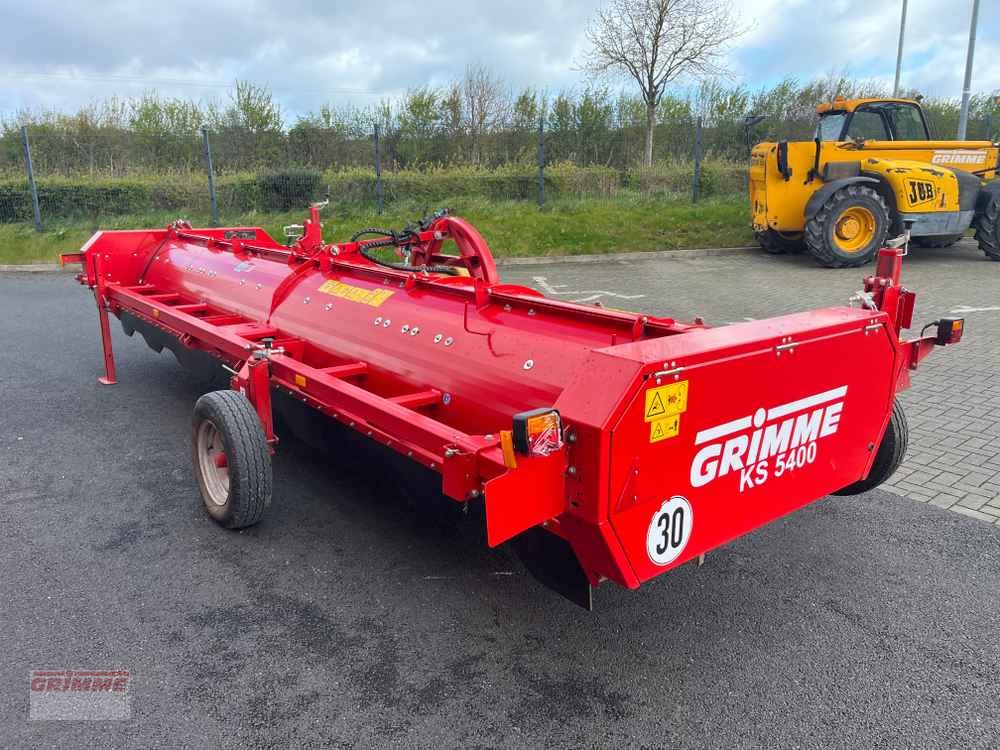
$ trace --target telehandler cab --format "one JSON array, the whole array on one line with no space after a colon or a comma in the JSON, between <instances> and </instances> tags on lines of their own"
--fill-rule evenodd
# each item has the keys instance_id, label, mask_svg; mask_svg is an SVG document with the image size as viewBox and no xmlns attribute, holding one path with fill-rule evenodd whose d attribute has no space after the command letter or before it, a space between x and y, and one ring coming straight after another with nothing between
<instances>
[{"instance_id":1,"label":"telehandler cab","mask_svg":"<svg viewBox=\"0 0 1000 750\"><path fill-rule=\"evenodd\" d=\"M989 259L1000 262L1000 180L996 180L1000 144L987 141L932 141L924 114L917 101L901 99L839 99L817 106L819 117L814 141L762 142L752 148L749 185L753 228L760 245L770 253L809 251L820 265L833 268L861 266L872 260L887 237L900 234L907 225L916 245L945 248L958 240L972 226L980 247Z\"/></svg>"}]
</instances>

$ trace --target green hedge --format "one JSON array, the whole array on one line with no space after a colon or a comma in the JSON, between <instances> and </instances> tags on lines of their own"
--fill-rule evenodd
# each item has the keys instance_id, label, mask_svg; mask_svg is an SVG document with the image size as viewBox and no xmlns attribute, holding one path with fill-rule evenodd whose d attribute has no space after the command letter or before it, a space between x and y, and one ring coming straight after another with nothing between
<instances>
[{"instance_id":1,"label":"green hedge","mask_svg":"<svg viewBox=\"0 0 1000 750\"><path fill-rule=\"evenodd\" d=\"M57 179L39 181L37 185L40 211L43 219L83 217L136 213L151 210L194 210L208 205L207 189L189 180L169 179L154 181L128 179L110 180ZM33 212L27 181L1 181L0 186L0 223L23 222L31 221Z\"/></svg>"},{"instance_id":2,"label":"green hedge","mask_svg":"<svg viewBox=\"0 0 1000 750\"><path fill-rule=\"evenodd\" d=\"M653 195L690 195L692 191L693 175L693 163L689 161L660 163L649 168L635 168L624 174L624 182L630 188L644 194ZM747 190L747 164L716 159L707 159L702 163L701 196L707 197L742 194Z\"/></svg>"},{"instance_id":3,"label":"green hedge","mask_svg":"<svg viewBox=\"0 0 1000 750\"><path fill-rule=\"evenodd\" d=\"M157 211L176 211L180 217L190 213L208 215L210 205L206 181L198 175L155 178L91 179L45 179L38 183L42 219L89 218ZM216 193L222 216L257 211L267 213L295 211L322 197L329 186L331 202L342 205L373 205L377 197L374 171L361 169L322 173L312 170L297 169L263 174L238 174L216 178ZM470 167L447 167L383 173L385 204L403 200L434 208L460 197L537 201L538 170L528 166L512 166L492 170ZM691 194L692 164L676 162L622 172L608 167L580 167L569 164L552 164L545 169L545 198L574 197L613 197L624 191L655 197ZM746 167L737 163L708 160L703 165L702 196L743 193ZM0 223L32 221L32 210L27 183L23 180L0 180Z\"/></svg>"},{"instance_id":4,"label":"green hedge","mask_svg":"<svg viewBox=\"0 0 1000 750\"><path fill-rule=\"evenodd\" d=\"M494 200L538 200L538 170L527 167L509 167L491 170L466 167L387 172L383 174L384 196L386 204L401 200L430 204L460 197L479 197ZM619 176L617 171L609 168L554 165L545 170L545 187L547 198L562 195L612 195L618 190ZM325 174L325 184L330 186L332 201L351 204L375 202L376 197L376 180L374 172L367 170L353 170Z\"/></svg>"}]
</instances>

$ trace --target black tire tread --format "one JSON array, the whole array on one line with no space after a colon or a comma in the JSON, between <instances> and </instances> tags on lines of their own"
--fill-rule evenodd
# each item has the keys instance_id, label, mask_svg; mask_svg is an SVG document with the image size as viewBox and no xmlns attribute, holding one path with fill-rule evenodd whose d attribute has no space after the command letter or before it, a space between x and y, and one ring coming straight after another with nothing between
<instances>
[{"instance_id":1,"label":"black tire tread","mask_svg":"<svg viewBox=\"0 0 1000 750\"><path fill-rule=\"evenodd\" d=\"M837 191L822 205L817 213L806 223L804 237L806 247L819 264L829 268L843 268L856 267L866 264L883 244L891 222L891 218L885 202L879 193L873 189L862 185L851 184ZM842 210L842 204L849 200L857 201L868 198L876 202L884 213L883 231L873 244L874 249L868 253L859 253L856 259L844 259L835 254L826 241L828 226Z\"/></svg>"},{"instance_id":2,"label":"black tire tread","mask_svg":"<svg viewBox=\"0 0 1000 750\"><path fill-rule=\"evenodd\" d=\"M213 518L226 528L235 529L245 528L259 522L270 505L273 487L271 457L261 423L252 405L244 395L234 390L220 390L208 393L199 398L194 410L193 431L195 437L201 419L211 419L222 434L229 466L230 488L229 501L221 517L209 510ZM197 443L194 439L193 452L196 473L198 468Z\"/></svg>"},{"instance_id":3,"label":"black tire tread","mask_svg":"<svg viewBox=\"0 0 1000 750\"><path fill-rule=\"evenodd\" d=\"M931 248L945 248L953 245L962 239L963 235L950 235L948 236L940 236L918 237L913 238L913 243L920 247Z\"/></svg>"},{"instance_id":4,"label":"black tire tread","mask_svg":"<svg viewBox=\"0 0 1000 750\"><path fill-rule=\"evenodd\" d=\"M975 237L978 242L979 248L984 252L988 259L1000 262L1000 196L995 196L990 198L981 214L976 219L976 226Z\"/></svg>"},{"instance_id":5,"label":"black tire tread","mask_svg":"<svg viewBox=\"0 0 1000 750\"><path fill-rule=\"evenodd\" d=\"M839 495L857 495L868 491L880 485L889 479L903 461L908 447L909 429L905 413L898 399L894 399L890 420L870 472L866 478L850 485L832 494Z\"/></svg>"},{"instance_id":6,"label":"black tire tread","mask_svg":"<svg viewBox=\"0 0 1000 750\"><path fill-rule=\"evenodd\" d=\"M769 229L762 232L754 232L755 238L760 246L768 253L777 255L784 254L796 254L801 252L804 248L804 242L800 239L794 240L784 237L775 230Z\"/></svg>"}]
</instances>

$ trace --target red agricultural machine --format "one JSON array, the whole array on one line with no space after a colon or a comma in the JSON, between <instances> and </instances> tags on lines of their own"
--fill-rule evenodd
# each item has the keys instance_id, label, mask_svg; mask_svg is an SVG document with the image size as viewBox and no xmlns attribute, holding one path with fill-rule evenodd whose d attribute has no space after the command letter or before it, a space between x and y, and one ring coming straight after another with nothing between
<instances>
[{"instance_id":1,"label":"red agricultural machine","mask_svg":"<svg viewBox=\"0 0 1000 750\"><path fill-rule=\"evenodd\" d=\"M903 341L899 333L910 326L915 294L900 285L901 248L884 248L857 304L720 327L552 300L529 288L502 283L487 244L470 223L441 211L401 232L365 229L349 242L329 244L322 239L318 205L285 246L254 227L194 229L182 221L158 230L96 232L81 251L61 258L84 266L77 279L93 290L98 306L106 369L101 383L116 382L109 317L118 316L127 334L139 330L154 349L170 348L182 363L206 357L231 374L231 388L206 394L195 404L192 445L195 472L207 513L226 528L243 528L260 520L272 497L271 454L277 444L271 394L298 402L439 475L442 494L458 503L483 503L488 545L510 542L535 576L580 605L591 606L591 587L607 579L631 588L829 493L857 494L884 482L900 462L906 443L906 423L894 395L909 385L910 373L933 347L960 340L961 319L935 320L933 334Z\"/></svg>"}]
</instances>

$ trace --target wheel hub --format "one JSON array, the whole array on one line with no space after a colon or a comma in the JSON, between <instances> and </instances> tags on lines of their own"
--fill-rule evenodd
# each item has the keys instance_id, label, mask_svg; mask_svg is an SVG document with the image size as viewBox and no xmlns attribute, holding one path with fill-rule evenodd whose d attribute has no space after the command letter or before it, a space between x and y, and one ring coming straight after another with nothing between
<instances>
[{"instance_id":1,"label":"wheel hub","mask_svg":"<svg viewBox=\"0 0 1000 750\"><path fill-rule=\"evenodd\" d=\"M838 235L841 239L852 240L856 237L861 230L860 223L853 217L849 217L842 220L838 226Z\"/></svg>"},{"instance_id":2,"label":"wheel hub","mask_svg":"<svg viewBox=\"0 0 1000 750\"><path fill-rule=\"evenodd\" d=\"M205 420L200 424L197 434L197 448L199 463L199 469L204 481L204 486L209 500L216 505L224 506L228 500L230 485L227 457L221 435L214 423L209 420Z\"/></svg>"},{"instance_id":3,"label":"wheel hub","mask_svg":"<svg viewBox=\"0 0 1000 750\"><path fill-rule=\"evenodd\" d=\"M875 218L871 211L861 206L854 206L845 210L838 219L834 228L834 234L839 248L846 252L858 252L867 246L875 234L876 228Z\"/></svg>"}]
</instances>

